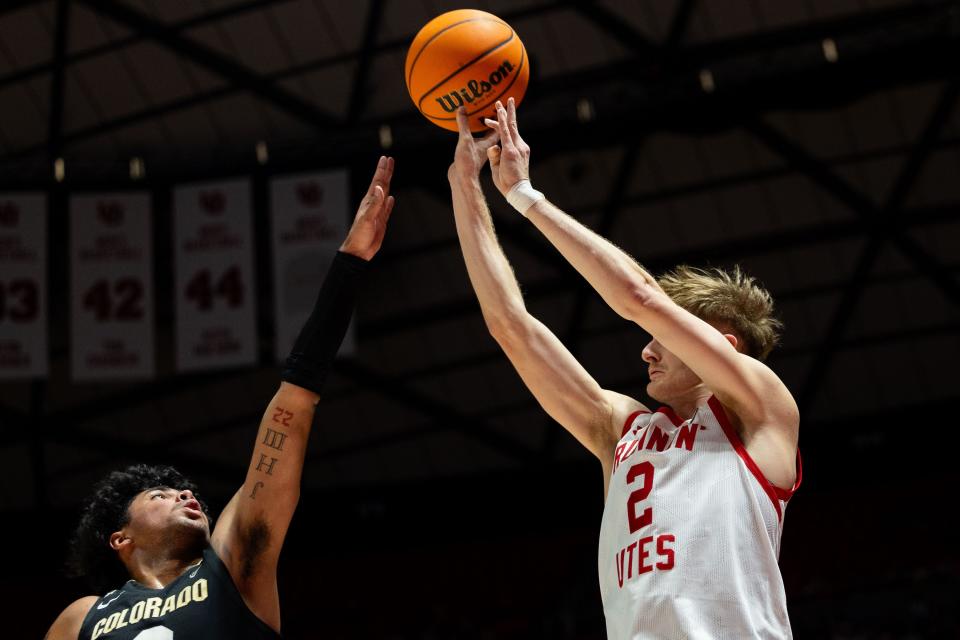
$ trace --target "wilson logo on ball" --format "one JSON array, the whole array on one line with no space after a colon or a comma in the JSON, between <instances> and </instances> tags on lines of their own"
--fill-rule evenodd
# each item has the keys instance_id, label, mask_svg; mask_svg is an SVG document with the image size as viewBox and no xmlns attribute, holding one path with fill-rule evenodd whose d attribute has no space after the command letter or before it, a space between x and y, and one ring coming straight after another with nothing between
<instances>
[{"instance_id":1,"label":"wilson logo on ball","mask_svg":"<svg viewBox=\"0 0 960 640\"><path fill-rule=\"evenodd\" d=\"M458 108L466 103L472 103L491 91L514 71L514 67L510 62L505 60L496 70L489 74L487 80L469 80L466 86L457 91L453 91L448 94L435 98L438 104L443 108L445 112L452 113Z\"/></svg>"}]
</instances>

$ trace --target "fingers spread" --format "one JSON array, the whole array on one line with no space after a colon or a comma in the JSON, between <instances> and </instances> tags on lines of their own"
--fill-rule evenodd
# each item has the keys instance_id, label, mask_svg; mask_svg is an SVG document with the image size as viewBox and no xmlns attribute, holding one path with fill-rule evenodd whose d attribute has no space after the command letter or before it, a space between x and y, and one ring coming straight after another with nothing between
<instances>
[{"instance_id":1,"label":"fingers spread","mask_svg":"<svg viewBox=\"0 0 960 640\"><path fill-rule=\"evenodd\" d=\"M496 144L499 138L499 131L496 130L492 130L485 135L480 141L481 148L486 149L495 144Z\"/></svg>"},{"instance_id":2,"label":"fingers spread","mask_svg":"<svg viewBox=\"0 0 960 640\"><path fill-rule=\"evenodd\" d=\"M488 127L494 131L496 131L499 136L503 137L503 131L500 125L500 120L492 120L486 117L485 122Z\"/></svg>"}]
</instances>

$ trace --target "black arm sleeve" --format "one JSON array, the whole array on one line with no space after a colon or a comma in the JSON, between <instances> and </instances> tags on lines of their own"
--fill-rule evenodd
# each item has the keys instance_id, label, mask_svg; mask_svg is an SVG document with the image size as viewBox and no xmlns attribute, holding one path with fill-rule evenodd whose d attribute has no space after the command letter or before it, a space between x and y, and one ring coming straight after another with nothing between
<instances>
[{"instance_id":1,"label":"black arm sleeve","mask_svg":"<svg viewBox=\"0 0 960 640\"><path fill-rule=\"evenodd\" d=\"M281 379L319 394L349 325L352 316L359 287L368 265L367 260L342 252L337 252L318 295L313 311L302 329L282 368Z\"/></svg>"}]
</instances>

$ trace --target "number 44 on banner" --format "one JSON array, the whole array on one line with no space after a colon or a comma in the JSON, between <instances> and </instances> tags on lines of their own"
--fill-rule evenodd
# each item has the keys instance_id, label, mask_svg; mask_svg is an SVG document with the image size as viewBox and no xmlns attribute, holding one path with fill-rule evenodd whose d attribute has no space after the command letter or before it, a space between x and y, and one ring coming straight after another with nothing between
<instances>
[{"instance_id":1,"label":"number 44 on banner","mask_svg":"<svg viewBox=\"0 0 960 640\"><path fill-rule=\"evenodd\" d=\"M251 186L247 179L227 182L202 184L179 187L174 192L174 259L175 263L177 370L194 371L255 364L257 360L257 347L253 245L252 238Z\"/></svg>"}]
</instances>

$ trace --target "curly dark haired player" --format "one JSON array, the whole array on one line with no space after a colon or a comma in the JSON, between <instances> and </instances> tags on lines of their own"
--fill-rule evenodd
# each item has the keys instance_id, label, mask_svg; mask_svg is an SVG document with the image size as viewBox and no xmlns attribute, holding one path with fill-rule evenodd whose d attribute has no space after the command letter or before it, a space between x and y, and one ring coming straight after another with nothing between
<instances>
[{"instance_id":1,"label":"curly dark haired player","mask_svg":"<svg viewBox=\"0 0 960 640\"><path fill-rule=\"evenodd\" d=\"M76 533L71 564L98 590L113 589L102 596L93 595L76 600L61 613L47 634L47 640L255 640L280 637L281 621L276 573L280 550L299 498L299 486L308 436L323 382L348 326L360 279L368 262L380 248L395 199L389 195L394 159L382 156L369 188L323 284L314 309L284 365L281 386L268 406L260 426L244 484L224 508L215 527L206 508L194 493L194 486L173 468L139 465L113 472L97 486Z\"/></svg>"}]
</instances>

